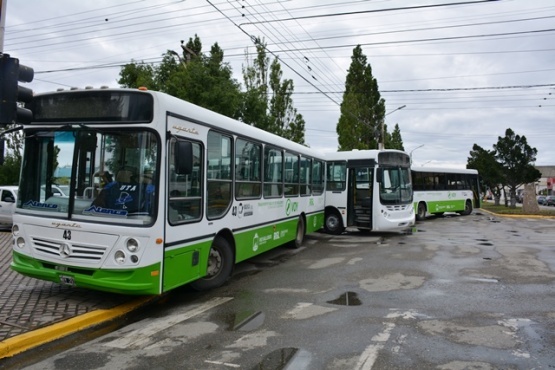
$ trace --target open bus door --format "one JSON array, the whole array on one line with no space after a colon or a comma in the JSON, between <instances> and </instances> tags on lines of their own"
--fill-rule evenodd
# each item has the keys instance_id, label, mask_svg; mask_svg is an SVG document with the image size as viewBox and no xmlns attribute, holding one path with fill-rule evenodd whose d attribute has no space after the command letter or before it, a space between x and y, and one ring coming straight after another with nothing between
<instances>
[{"instance_id":1,"label":"open bus door","mask_svg":"<svg viewBox=\"0 0 555 370\"><path fill-rule=\"evenodd\" d=\"M347 217L347 226L352 226L360 229L369 231L373 229L372 220L372 209L373 203L372 192L373 168L365 167L348 167L348 194Z\"/></svg>"}]
</instances>

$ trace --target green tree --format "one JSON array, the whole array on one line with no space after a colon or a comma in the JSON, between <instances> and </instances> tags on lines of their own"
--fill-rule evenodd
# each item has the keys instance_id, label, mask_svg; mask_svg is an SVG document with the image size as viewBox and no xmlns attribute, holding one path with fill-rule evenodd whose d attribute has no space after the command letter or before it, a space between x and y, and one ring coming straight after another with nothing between
<instances>
[{"instance_id":1,"label":"green tree","mask_svg":"<svg viewBox=\"0 0 555 370\"><path fill-rule=\"evenodd\" d=\"M494 146L496 160L501 164L503 171L503 175L505 179L504 183L509 187L510 203L511 208L516 208L516 188L524 184L534 182L541 178L541 172L535 168L533 164L536 161L537 149L529 146L525 136L516 135L514 131L508 128L505 133L505 137L498 137L498 142Z\"/></svg>"},{"instance_id":2,"label":"green tree","mask_svg":"<svg viewBox=\"0 0 555 370\"><path fill-rule=\"evenodd\" d=\"M4 144L2 147L5 153L4 157L4 161L2 165L0 165L0 184L9 185L18 185L19 181L23 147L23 134L21 130L19 130L7 134L2 137ZM8 130L12 128L16 125L10 125L5 128Z\"/></svg>"},{"instance_id":3,"label":"green tree","mask_svg":"<svg viewBox=\"0 0 555 370\"><path fill-rule=\"evenodd\" d=\"M134 87L145 86L150 89L165 92L171 95L233 118L240 118L242 99L240 85L232 76L232 70L228 63L224 63L224 51L215 43L206 57L202 52L202 43L197 35L190 39L185 45L181 45L182 51L181 55L169 49L163 56L162 62L156 67L152 67L143 63L132 62L122 68L118 82L124 87Z\"/></svg>"},{"instance_id":4,"label":"green tree","mask_svg":"<svg viewBox=\"0 0 555 370\"><path fill-rule=\"evenodd\" d=\"M505 178L503 174L503 169L500 163L496 161L495 151L489 151L484 149L478 145L474 144L467 162L467 168L472 169L476 169L479 173L481 180L481 185L482 189L491 191L494 199L495 205L499 205L502 190L504 186Z\"/></svg>"},{"instance_id":5,"label":"green tree","mask_svg":"<svg viewBox=\"0 0 555 370\"><path fill-rule=\"evenodd\" d=\"M137 88L143 86L151 90L159 90L159 86L155 83L155 69L150 65L146 64L143 62L138 63L134 61L130 63L125 65L120 72L120 78L118 82L122 87L133 88Z\"/></svg>"},{"instance_id":6,"label":"green tree","mask_svg":"<svg viewBox=\"0 0 555 370\"><path fill-rule=\"evenodd\" d=\"M247 65L242 67L243 79L245 87L245 91L243 95L242 116L242 121L250 125L269 131L269 121L267 113L268 109L268 73L270 60L266 53L265 46L258 38L255 43L256 51L256 57L252 59L252 64L247 50L245 54Z\"/></svg>"},{"instance_id":7,"label":"green tree","mask_svg":"<svg viewBox=\"0 0 555 370\"><path fill-rule=\"evenodd\" d=\"M246 89L243 106L242 118L245 123L250 124L298 143L304 144L305 121L302 116L293 105L292 95L294 90L294 85L292 79L283 79L283 73L279 61L276 57L269 65L270 60L266 53L266 44L258 37L255 41L257 55L252 64L243 68L243 72Z\"/></svg>"},{"instance_id":8,"label":"green tree","mask_svg":"<svg viewBox=\"0 0 555 370\"><path fill-rule=\"evenodd\" d=\"M392 133L391 134L387 133L387 126L385 126L385 147L389 149L395 149L404 151L403 141L402 138L400 129L398 124L396 124Z\"/></svg>"},{"instance_id":9,"label":"green tree","mask_svg":"<svg viewBox=\"0 0 555 370\"><path fill-rule=\"evenodd\" d=\"M378 147L378 143L381 135L381 123L385 115L385 100L380 97L377 80L372 76L372 69L359 44L353 51L351 59L351 64L346 79L345 90L340 108L341 114L336 129L338 134L339 150L342 151L356 149L374 149Z\"/></svg>"}]
</instances>

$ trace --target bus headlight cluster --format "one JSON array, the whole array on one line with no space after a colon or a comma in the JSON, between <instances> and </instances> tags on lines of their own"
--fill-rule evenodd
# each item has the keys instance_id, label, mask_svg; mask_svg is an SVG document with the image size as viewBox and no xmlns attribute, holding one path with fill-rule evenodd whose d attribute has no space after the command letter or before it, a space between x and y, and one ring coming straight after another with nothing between
<instances>
[{"instance_id":1,"label":"bus headlight cluster","mask_svg":"<svg viewBox=\"0 0 555 370\"><path fill-rule=\"evenodd\" d=\"M129 238L125 243L125 247L131 256L129 258L132 263L138 263L139 258L136 254L139 250L139 244L138 240L133 238ZM127 259L127 255L126 251L120 249L116 251L114 255L114 259L117 264L121 265L125 264Z\"/></svg>"}]
</instances>

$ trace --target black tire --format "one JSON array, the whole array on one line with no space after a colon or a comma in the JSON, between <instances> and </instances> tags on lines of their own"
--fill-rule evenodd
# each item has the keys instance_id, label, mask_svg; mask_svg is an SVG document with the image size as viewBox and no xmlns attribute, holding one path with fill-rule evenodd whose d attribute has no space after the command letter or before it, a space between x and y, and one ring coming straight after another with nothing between
<instances>
[{"instance_id":1,"label":"black tire","mask_svg":"<svg viewBox=\"0 0 555 370\"><path fill-rule=\"evenodd\" d=\"M329 211L331 212L326 212L325 219L324 228L326 233L334 235L338 235L342 234L345 229L343 225L342 219L338 212L334 211Z\"/></svg>"},{"instance_id":2,"label":"black tire","mask_svg":"<svg viewBox=\"0 0 555 370\"><path fill-rule=\"evenodd\" d=\"M226 239L218 235L214 240L211 247L208 258L207 272L206 276L195 281L190 284L193 289L200 291L212 289L223 285L231 276L234 264L234 259L232 250Z\"/></svg>"},{"instance_id":3,"label":"black tire","mask_svg":"<svg viewBox=\"0 0 555 370\"><path fill-rule=\"evenodd\" d=\"M295 238L292 244L293 248L300 248L303 244L306 232L306 227L303 215L299 216Z\"/></svg>"},{"instance_id":4,"label":"black tire","mask_svg":"<svg viewBox=\"0 0 555 370\"><path fill-rule=\"evenodd\" d=\"M462 215L469 215L471 214L473 209L472 202L469 200L467 200L465 204L465 210L462 212L459 213Z\"/></svg>"},{"instance_id":5,"label":"black tire","mask_svg":"<svg viewBox=\"0 0 555 370\"><path fill-rule=\"evenodd\" d=\"M427 208L426 210L426 205L424 202L420 202L417 207L417 211L416 218L417 221L421 221L425 220L426 216Z\"/></svg>"}]
</instances>

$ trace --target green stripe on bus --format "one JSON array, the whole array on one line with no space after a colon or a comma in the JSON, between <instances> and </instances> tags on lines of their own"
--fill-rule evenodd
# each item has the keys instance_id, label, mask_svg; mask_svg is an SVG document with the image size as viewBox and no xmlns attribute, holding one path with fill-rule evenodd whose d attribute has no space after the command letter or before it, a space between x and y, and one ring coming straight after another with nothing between
<instances>
[{"instance_id":1,"label":"green stripe on bus","mask_svg":"<svg viewBox=\"0 0 555 370\"><path fill-rule=\"evenodd\" d=\"M76 287L100 290L115 293L143 295L160 294L160 263L156 263L152 265L148 266L122 270L116 269L90 269L73 267L68 271L63 271L64 266L58 266L25 256L14 251L11 266L12 269L24 275L57 283L61 283L60 276L73 278Z\"/></svg>"}]
</instances>

